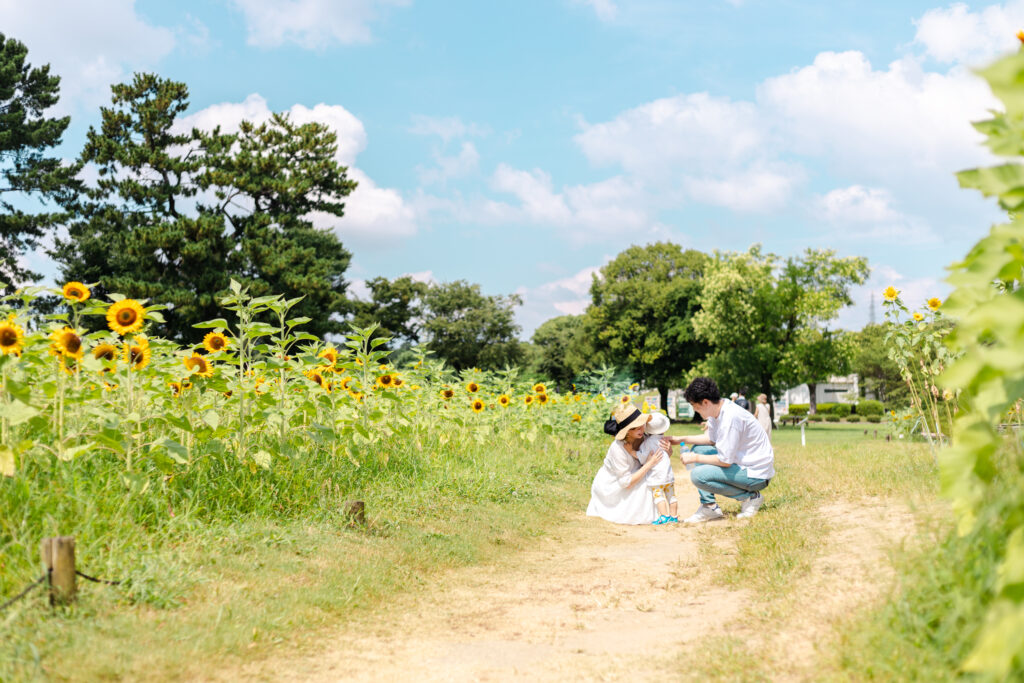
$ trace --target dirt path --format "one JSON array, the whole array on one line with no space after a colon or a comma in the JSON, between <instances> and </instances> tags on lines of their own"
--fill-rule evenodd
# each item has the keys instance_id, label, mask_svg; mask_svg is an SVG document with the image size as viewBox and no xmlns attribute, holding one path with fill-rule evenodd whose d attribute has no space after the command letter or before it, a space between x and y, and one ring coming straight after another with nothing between
<instances>
[{"instance_id":1,"label":"dirt path","mask_svg":"<svg viewBox=\"0 0 1024 683\"><path fill-rule=\"evenodd\" d=\"M789 617L767 630L748 617L752 609L772 609L747 592L702 583L697 560L700 534L717 534L716 527L747 523L731 519L698 526L624 527L578 515L552 536L494 566L466 568L450 572L429 594L409 595L328 635L316 651L293 657L264 660L222 675L233 680L336 681L681 680L692 676L679 663L705 639L733 636L769 660L783 658L789 663L773 680L814 680L817 655L814 644L831 641L834 623L889 585L885 550L914 527L908 512L865 505L834 504L820 510L830 529L824 550L784 611ZM690 502L697 497L682 477L679 499Z\"/></svg>"}]
</instances>

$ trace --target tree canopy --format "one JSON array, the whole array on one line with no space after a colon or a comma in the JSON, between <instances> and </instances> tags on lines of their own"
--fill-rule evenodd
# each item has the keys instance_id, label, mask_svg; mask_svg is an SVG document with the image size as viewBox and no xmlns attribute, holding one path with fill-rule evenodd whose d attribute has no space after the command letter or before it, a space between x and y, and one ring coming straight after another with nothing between
<instances>
[{"instance_id":1,"label":"tree canopy","mask_svg":"<svg viewBox=\"0 0 1024 683\"><path fill-rule=\"evenodd\" d=\"M514 319L514 307L522 303L518 295L490 296L482 294L479 285L460 280L431 286L424 294L424 317L422 329L428 349L457 369L478 368L497 368L518 363L522 353L516 336L520 329Z\"/></svg>"},{"instance_id":2,"label":"tree canopy","mask_svg":"<svg viewBox=\"0 0 1024 683\"><path fill-rule=\"evenodd\" d=\"M33 68L27 61L28 49L22 42L0 34L0 281L11 288L25 281L37 280L40 275L29 270L22 260L25 254L39 246L41 239L60 217L59 213L51 211L30 212L25 209L32 202L48 203L74 196L78 188L74 166L64 166L58 157L47 154L58 145L70 121L69 117L47 117L44 112L58 102L60 78L50 74L49 65Z\"/></svg>"},{"instance_id":3,"label":"tree canopy","mask_svg":"<svg viewBox=\"0 0 1024 683\"><path fill-rule=\"evenodd\" d=\"M684 250L677 244L662 242L645 246L632 246L603 267L594 279L590 290L592 301L585 314L586 335L610 362L631 367L636 378L659 389L663 406L667 404L668 389L680 384L685 373L708 352L708 344L696 336L693 324L694 316L699 309L703 278L709 257L696 250Z\"/></svg>"},{"instance_id":4,"label":"tree canopy","mask_svg":"<svg viewBox=\"0 0 1024 683\"><path fill-rule=\"evenodd\" d=\"M842 307L851 304L850 288L865 281L868 274L867 260L861 257L838 257L833 250L807 249L802 255L785 258L763 252L759 244L744 253L717 253L709 264L700 301L701 309L694 317L695 332L713 348L700 369L715 377L723 388L757 390L771 396L777 390L800 383L820 381L828 368L840 369L845 366L846 349L826 327Z\"/></svg>"},{"instance_id":5,"label":"tree canopy","mask_svg":"<svg viewBox=\"0 0 1024 683\"><path fill-rule=\"evenodd\" d=\"M53 253L66 279L99 283L99 292L118 292L134 298L147 298L169 305L160 333L185 340L199 336L191 325L218 315L217 301L233 277L255 294L282 294L289 298L303 297L292 313L312 319L306 329L315 334L341 331L346 305L344 274L351 256L332 232L314 226L309 216L315 212L343 216L343 199L356 187L335 159L337 136L321 123L298 125L279 113L263 124L242 122L238 134L196 130L183 132L177 122L189 105L186 85L149 74L136 74L131 83L112 86L112 106L102 108L100 129L90 128L79 163L95 168L99 179L82 194L65 202L69 217L67 238L58 242Z\"/></svg>"}]
</instances>

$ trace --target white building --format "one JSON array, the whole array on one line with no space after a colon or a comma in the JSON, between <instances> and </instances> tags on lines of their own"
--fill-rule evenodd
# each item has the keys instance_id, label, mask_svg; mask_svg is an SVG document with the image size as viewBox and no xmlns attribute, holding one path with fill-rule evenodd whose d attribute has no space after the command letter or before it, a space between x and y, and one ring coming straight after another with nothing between
<instances>
[{"instance_id":1,"label":"white building","mask_svg":"<svg viewBox=\"0 0 1024 683\"><path fill-rule=\"evenodd\" d=\"M827 403L847 403L851 404L857 402L859 395L859 378L857 374L852 374L847 376L830 376L827 382L821 382L816 385L816 404ZM788 412L788 406L795 404L808 404L810 400L810 392L807 383L786 390L783 401L778 402L778 407L786 406L786 412Z\"/></svg>"}]
</instances>

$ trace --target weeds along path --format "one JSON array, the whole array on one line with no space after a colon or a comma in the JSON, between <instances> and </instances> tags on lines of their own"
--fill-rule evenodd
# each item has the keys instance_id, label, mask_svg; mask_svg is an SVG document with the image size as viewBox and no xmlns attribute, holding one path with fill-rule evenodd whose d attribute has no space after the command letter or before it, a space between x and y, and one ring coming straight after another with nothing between
<instances>
[{"instance_id":1,"label":"weeds along path","mask_svg":"<svg viewBox=\"0 0 1024 683\"><path fill-rule=\"evenodd\" d=\"M651 680L708 679L710 671L687 666L691 655L695 662L710 641L736 640L748 654L755 652L774 680L816 680L818 648L834 640L834 626L855 608L882 594L892 574L884 551L914 528L910 514L894 505L834 503L820 509L826 540L808 575L778 604L766 605L747 590L723 587L702 579L712 573L697 562L701 535L717 535L728 526L748 523L732 519L702 526L622 527L580 515L559 526L553 535L491 566L450 571L430 592L404 595L330 633L296 656L275 656L216 674L219 680L489 681L494 680ZM677 484L684 511L688 514L697 494L682 476ZM743 674L733 664L720 672L723 681Z\"/></svg>"}]
</instances>

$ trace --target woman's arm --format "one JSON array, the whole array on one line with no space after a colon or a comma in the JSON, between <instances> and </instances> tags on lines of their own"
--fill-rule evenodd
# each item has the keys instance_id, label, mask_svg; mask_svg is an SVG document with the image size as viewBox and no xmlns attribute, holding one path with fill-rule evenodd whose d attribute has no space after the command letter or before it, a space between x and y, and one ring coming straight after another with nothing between
<instances>
[{"instance_id":1,"label":"woman's arm","mask_svg":"<svg viewBox=\"0 0 1024 683\"><path fill-rule=\"evenodd\" d=\"M645 464L633 474L625 488L631 488L637 483L645 478L650 469L662 459L662 458L667 456L664 451L660 450L650 456Z\"/></svg>"}]
</instances>

